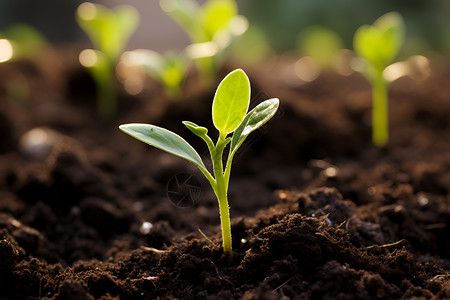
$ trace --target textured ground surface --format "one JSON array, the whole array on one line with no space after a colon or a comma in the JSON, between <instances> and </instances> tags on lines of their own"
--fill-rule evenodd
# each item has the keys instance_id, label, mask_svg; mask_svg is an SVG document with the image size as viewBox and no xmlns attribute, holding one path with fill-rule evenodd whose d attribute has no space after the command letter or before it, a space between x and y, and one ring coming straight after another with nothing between
<instances>
[{"instance_id":1,"label":"textured ground surface","mask_svg":"<svg viewBox=\"0 0 450 300\"><path fill-rule=\"evenodd\" d=\"M267 96L281 98L281 110L263 129L255 133L236 158L229 192L235 259L230 264L222 255L217 204L212 192L195 168L184 161L150 148L118 131L117 125L130 122L151 122L180 133L200 150L205 146L180 124L183 119L214 129L209 118L213 91L202 92L195 88L195 80L188 81L185 99L171 104L158 95L158 90L147 90L137 98L121 96L121 113L112 121L99 121L92 106L93 86L84 73L70 65L61 67L53 57L44 68L34 63L16 63L2 66L0 70L0 255L0 299L97 299L208 298L279 299L283 297L305 299L450 299L450 101L449 71L436 69L432 77L422 82L402 79L392 84L390 89L391 141L385 149L376 149L370 143L370 87L360 76L324 75L314 82L293 88L249 70L255 103ZM171 180L187 174L201 190L191 203L175 206L168 198ZM23 135L35 128L45 142L34 148L26 145ZM25 78L29 85L29 99L24 102L13 86Z\"/></svg>"}]
</instances>

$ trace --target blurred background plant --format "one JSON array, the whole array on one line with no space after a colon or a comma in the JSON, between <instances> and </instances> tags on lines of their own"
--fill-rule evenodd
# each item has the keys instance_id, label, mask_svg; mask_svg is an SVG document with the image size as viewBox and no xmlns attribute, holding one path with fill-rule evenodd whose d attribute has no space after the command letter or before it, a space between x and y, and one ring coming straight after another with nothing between
<instances>
[{"instance_id":1,"label":"blurred background plant","mask_svg":"<svg viewBox=\"0 0 450 300\"><path fill-rule=\"evenodd\" d=\"M406 30L402 16L396 12L390 12L378 18L372 25L363 25L355 32L354 39L354 45L355 53L359 56L355 61L355 69L365 76L372 86L372 140L375 145L379 147L385 146L389 139L388 112L388 82L383 74L385 70L393 61L397 56L404 42L405 29Z\"/></svg>"},{"instance_id":2,"label":"blurred background plant","mask_svg":"<svg viewBox=\"0 0 450 300\"><path fill-rule=\"evenodd\" d=\"M160 83L163 87L167 98L171 100L178 100L182 94L182 85L186 77L190 63L190 61L184 52L180 53L169 51L164 54L161 54L155 51L146 49L136 49L138 50L126 51L121 58L121 66L124 74L123 79L125 87L129 92L133 87L126 81L131 77L126 73L134 73L129 71L129 69L135 67L141 68L150 76ZM136 87L136 93L143 89L143 82L142 78L135 81L139 86Z\"/></svg>"},{"instance_id":3,"label":"blurred background plant","mask_svg":"<svg viewBox=\"0 0 450 300\"><path fill-rule=\"evenodd\" d=\"M85 2L80 5L77 10L76 17L77 22L89 37L96 49L86 49L81 52L79 58L81 64L89 70L97 86L98 107L98 111L101 116L105 118L109 118L115 115L117 108L117 102L115 90L115 68L128 40L135 30L139 22L139 13L133 6L125 5L118 6L113 9L109 9L102 5L89 2Z\"/></svg>"},{"instance_id":4,"label":"blurred background plant","mask_svg":"<svg viewBox=\"0 0 450 300\"><path fill-rule=\"evenodd\" d=\"M30 60L39 56L44 49L48 47L48 43L43 35L33 27L23 23L15 23L4 29L0 34L0 64L10 62L25 60ZM5 84L5 90L7 95L12 99L20 103L24 103L28 100L30 92L29 84L22 72L15 70L11 70L8 81Z\"/></svg>"},{"instance_id":5,"label":"blurred background plant","mask_svg":"<svg viewBox=\"0 0 450 300\"><path fill-rule=\"evenodd\" d=\"M189 37L191 43L186 49L188 56L192 59L196 61L198 71L203 82L208 86L214 83L218 69L224 59L227 48L232 44L233 40L244 33L248 27L248 20L243 16L238 14L238 8L237 3L233 0L208 0L202 6L195 0L161 0L160 5L163 10L180 25Z\"/></svg>"},{"instance_id":6,"label":"blurred background plant","mask_svg":"<svg viewBox=\"0 0 450 300\"><path fill-rule=\"evenodd\" d=\"M348 76L352 71L350 65L354 55L352 51L352 37L358 27L372 22L389 11L398 11L404 18L407 29L405 43L400 52L399 59L403 61L387 69L386 76L393 80L414 70L421 79L427 67L427 57L435 56L446 57L450 54L450 2L446 0L423 1L415 0L368 0L364 1L352 0L335 1L315 0L289 0L279 1L257 0L164 0L157 1L138 0L96 0L95 2L109 8L125 4L133 5L145 17L130 39L127 47L120 50L152 49L148 63L140 62L151 76L165 87L168 97L174 98L191 68L190 62L186 66L185 59L194 61L198 71L205 82L211 81L223 63L230 58L239 66L254 65L262 68L279 64L290 53L291 80L297 80L296 85L314 80L322 72L335 71ZM26 23L40 31L52 44L58 46L64 43L87 43L86 35L81 31L73 16L82 0L44 0L37 2L29 0L2 0L0 4L0 32L5 32L11 24L19 22ZM88 53L98 55L98 61L102 61L100 45L93 42L96 49ZM117 51L107 59L117 62ZM168 81L168 73L178 74ZM135 94L140 89L129 89Z\"/></svg>"}]
</instances>

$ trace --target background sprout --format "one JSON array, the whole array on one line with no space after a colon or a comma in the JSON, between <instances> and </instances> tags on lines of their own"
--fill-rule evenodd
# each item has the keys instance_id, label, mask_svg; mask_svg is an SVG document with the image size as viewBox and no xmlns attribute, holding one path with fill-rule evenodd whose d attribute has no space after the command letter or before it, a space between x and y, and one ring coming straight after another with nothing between
<instances>
[{"instance_id":1,"label":"background sprout","mask_svg":"<svg viewBox=\"0 0 450 300\"><path fill-rule=\"evenodd\" d=\"M240 63L244 63L247 65L256 65L260 64L265 61L270 60L270 58L276 56L268 41L263 31L259 28L250 24L246 32L239 36L230 48L233 54L233 58L237 58Z\"/></svg>"},{"instance_id":2,"label":"background sprout","mask_svg":"<svg viewBox=\"0 0 450 300\"><path fill-rule=\"evenodd\" d=\"M227 195L233 157L248 135L266 123L277 111L279 104L279 99L273 98L265 101L256 106L253 110L247 113L250 100L250 83L244 71L237 69L226 76L219 85L215 94L212 107L212 113L213 123L219 132L219 136L215 145L207 134L208 130L189 121L183 121L184 125L193 133L204 140L208 147L213 165L213 174L206 168L200 156L191 145L178 135L163 128L148 124L126 124L119 127L124 132L143 142L185 159L195 164L205 176L211 185L218 200L221 222L224 253L231 258L232 252L231 227ZM224 149L230 143L228 158L224 167L222 158ZM232 133L231 137L227 136Z\"/></svg>"},{"instance_id":3,"label":"background sprout","mask_svg":"<svg viewBox=\"0 0 450 300\"><path fill-rule=\"evenodd\" d=\"M4 33L0 33L0 63L5 63L10 61L25 60L31 60L41 54L42 54L44 49L47 48L48 43L44 36L37 30L31 26L21 23L11 25L7 28ZM20 71L14 73L5 84L6 95L18 102L23 103L29 99L30 95L30 85L24 74Z\"/></svg>"},{"instance_id":4,"label":"background sprout","mask_svg":"<svg viewBox=\"0 0 450 300\"><path fill-rule=\"evenodd\" d=\"M180 54L170 51L162 55L159 53L151 50L141 49L124 52L121 59L126 65L137 66L142 68L152 77L164 86L165 92L167 97L172 100L177 99L181 96L181 88L187 73L190 61L183 53Z\"/></svg>"},{"instance_id":5,"label":"background sprout","mask_svg":"<svg viewBox=\"0 0 450 300\"><path fill-rule=\"evenodd\" d=\"M405 32L404 22L400 14L396 12L391 12L384 15L375 21L373 25L362 25L355 33L353 42L356 54L362 59L356 68L372 83L372 100L373 104L372 113L372 139L374 144L379 147L384 146L388 141L388 107L387 82L383 76L383 72L392 62L398 54L403 44Z\"/></svg>"},{"instance_id":6,"label":"background sprout","mask_svg":"<svg viewBox=\"0 0 450 300\"><path fill-rule=\"evenodd\" d=\"M248 22L245 17L238 15L237 3L233 0L209 0L201 6L194 0L160 0L160 7L179 24L186 32L193 44L188 52L191 58L196 60L198 70L203 81L208 84L212 83L215 77L217 65L220 63L224 56L224 52L236 37L241 35L248 29Z\"/></svg>"},{"instance_id":7,"label":"background sprout","mask_svg":"<svg viewBox=\"0 0 450 300\"><path fill-rule=\"evenodd\" d=\"M41 50L47 46L47 42L44 36L37 30L31 26L22 23L18 23L11 26L6 29L5 33L5 37L10 43L12 52L10 59L14 60L21 59L27 59L35 57Z\"/></svg>"},{"instance_id":8,"label":"background sprout","mask_svg":"<svg viewBox=\"0 0 450 300\"><path fill-rule=\"evenodd\" d=\"M98 110L100 115L104 117L110 117L116 113L117 105L116 95L114 91L115 81L114 70L120 56L128 40L137 27L139 20L139 14L135 8L126 5L118 6L111 10L101 5L85 2L78 7L76 14L76 19L79 25L89 37L96 50L92 50L80 53L80 63L90 71L91 75L96 83L98 91Z\"/></svg>"},{"instance_id":9,"label":"background sprout","mask_svg":"<svg viewBox=\"0 0 450 300\"><path fill-rule=\"evenodd\" d=\"M313 59L320 69L329 69L334 65L340 50L344 49L344 44L340 36L335 31L323 26L316 25L305 28L298 34L298 48L302 55L310 57Z\"/></svg>"}]
</instances>

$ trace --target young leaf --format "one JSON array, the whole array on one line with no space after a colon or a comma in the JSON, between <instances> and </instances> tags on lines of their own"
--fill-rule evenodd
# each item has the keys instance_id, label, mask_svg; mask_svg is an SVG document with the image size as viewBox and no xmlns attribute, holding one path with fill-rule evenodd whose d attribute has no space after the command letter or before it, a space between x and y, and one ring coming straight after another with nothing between
<instances>
[{"instance_id":1,"label":"young leaf","mask_svg":"<svg viewBox=\"0 0 450 300\"><path fill-rule=\"evenodd\" d=\"M195 123L188 121L183 121L182 123L192 132L199 137L203 139L206 143L211 154L215 152L215 148L214 144L209 136L207 135L208 129L204 127L196 125Z\"/></svg>"},{"instance_id":2,"label":"young leaf","mask_svg":"<svg viewBox=\"0 0 450 300\"><path fill-rule=\"evenodd\" d=\"M248 109L250 98L250 83L248 78L244 71L240 69L237 69L226 76L219 85L216 91L213 102L212 113L214 124L221 134L227 134L234 131L237 128L244 118Z\"/></svg>"},{"instance_id":3,"label":"young leaf","mask_svg":"<svg viewBox=\"0 0 450 300\"><path fill-rule=\"evenodd\" d=\"M190 0L160 0L160 7L176 21L187 33L192 41L197 42L204 42L204 38L206 38L202 32L202 28L200 28L197 20L200 9L200 5L196 1Z\"/></svg>"},{"instance_id":4,"label":"young leaf","mask_svg":"<svg viewBox=\"0 0 450 300\"><path fill-rule=\"evenodd\" d=\"M166 89L169 98L171 96L177 97L176 92L180 92L181 87L187 73L189 65L188 59L184 54L180 54L170 51L162 55L158 52L146 49L137 49L132 51L127 51L121 56L122 61L128 65L137 66L143 69L151 76L162 84Z\"/></svg>"},{"instance_id":5,"label":"young leaf","mask_svg":"<svg viewBox=\"0 0 450 300\"><path fill-rule=\"evenodd\" d=\"M105 53L111 61L117 60L127 41L138 25L139 19L139 14L135 8L127 5L123 5L115 7L114 10L109 9L102 5L86 2L79 6L76 16L76 19L81 28L85 31L97 49Z\"/></svg>"},{"instance_id":6,"label":"young leaf","mask_svg":"<svg viewBox=\"0 0 450 300\"><path fill-rule=\"evenodd\" d=\"M244 141L249 134L263 125L269 120L271 119L276 112L279 106L279 99L275 98L272 98L261 103L257 106L251 111L247 114L242 122L236 130L233 135L230 147L230 157L234 155L234 154Z\"/></svg>"},{"instance_id":7,"label":"young leaf","mask_svg":"<svg viewBox=\"0 0 450 300\"><path fill-rule=\"evenodd\" d=\"M192 162L202 169L206 169L199 155L191 145L178 135L170 131L160 127L148 124L139 124L135 123L133 124L127 124L119 126L120 129L126 133L143 142L180 157Z\"/></svg>"},{"instance_id":8,"label":"young leaf","mask_svg":"<svg viewBox=\"0 0 450 300\"><path fill-rule=\"evenodd\" d=\"M380 72L390 64L393 59L397 56L403 43L404 35L404 23L401 15L395 12L391 12L382 16L371 25L363 25L357 30L354 36L354 48L357 54L375 67Z\"/></svg>"},{"instance_id":9,"label":"young leaf","mask_svg":"<svg viewBox=\"0 0 450 300\"><path fill-rule=\"evenodd\" d=\"M231 19L237 15L238 11L235 1L225 0L211 0L204 4L200 15L203 25L208 37L211 41L217 31L227 24Z\"/></svg>"},{"instance_id":10,"label":"young leaf","mask_svg":"<svg viewBox=\"0 0 450 300\"><path fill-rule=\"evenodd\" d=\"M200 137L203 137L207 134L208 130L207 128L200 126L199 126L192 122L188 121L183 121L182 123L192 132L196 135Z\"/></svg>"}]
</instances>

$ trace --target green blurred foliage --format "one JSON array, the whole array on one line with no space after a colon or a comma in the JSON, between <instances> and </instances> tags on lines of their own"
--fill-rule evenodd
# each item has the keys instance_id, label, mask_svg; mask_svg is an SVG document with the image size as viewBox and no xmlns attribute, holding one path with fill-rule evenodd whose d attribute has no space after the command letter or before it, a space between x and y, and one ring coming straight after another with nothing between
<instances>
[{"instance_id":1,"label":"green blurred foliage","mask_svg":"<svg viewBox=\"0 0 450 300\"><path fill-rule=\"evenodd\" d=\"M281 1L259 0L246 0L240 2L241 10L249 20L251 24L259 27L265 32L270 43L279 53L296 47L295 43L298 33L307 27L314 25L321 25L333 29L342 37L347 48L352 48L353 34L360 25L372 23L380 16L390 11L398 11L404 18L408 29L406 43L402 53L406 56L413 54L422 53L427 50L433 50L448 54L450 53L450 40L449 36L450 28L450 1L446 0L342 0L338 1L316 0L287 0Z\"/></svg>"},{"instance_id":2,"label":"green blurred foliage","mask_svg":"<svg viewBox=\"0 0 450 300\"><path fill-rule=\"evenodd\" d=\"M167 97L171 100L178 100L182 94L181 88L187 74L190 63L190 61L184 53L178 53L171 51L161 54L153 50L141 49L130 51L123 53L122 58L126 63L126 64L139 67L143 69L152 77L164 86Z\"/></svg>"},{"instance_id":3,"label":"green blurred foliage","mask_svg":"<svg viewBox=\"0 0 450 300\"><path fill-rule=\"evenodd\" d=\"M86 2L79 6L76 15L76 19L79 25L89 37L94 46L105 54L111 62L116 62L124 48L128 40L137 28L139 21L139 13L134 7L127 5L118 6L113 9L109 9L102 5Z\"/></svg>"},{"instance_id":4,"label":"green blurred foliage","mask_svg":"<svg viewBox=\"0 0 450 300\"><path fill-rule=\"evenodd\" d=\"M161 0L160 2L161 8L173 18L187 33L193 43L199 43L212 41L216 33L235 17L238 13L237 6L234 0L209 0L203 5L198 4L196 0Z\"/></svg>"},{"instance_id":5,"label":"green blurred foliage","mask_svg":"<svg viewBox=\"0 0 450 300\"><path fill-rule=\"evenodd\" d=\"M13 55L12 60L29 59L34 57L40 53L38 52L47 46L47 42L44 36L37 30L31 26L21 23L13 24L6 28L4 32L0 32L0 38L6 39L10 42L13 49Z\"/></svg>"},{"instance_id":6,"label":"green blurred foliage","mask_svg":"<svg viewBox=\"0 0 450 300\"><path fill-rule=\"evenodd\" d=\"M323 26L318 25L314 25L304 29L299 33L298 40L298 48L303 55L312 57L317 64L322 68L330 68L335 61L339 51L345 47L340 36L332 30Z\"/></svg>"},{"instance_id":7,"label":"green blurred foliage","mask_svg":"<svg viewBox=\"0 0 450 300\"><path fill-rule=\"evenodd\" d=\"M376 69L376 72L381 74L386 67L391 63L398 54L404 42L404 34L405 32L404 23L401 15L395 12L391 12L384 15L375 21L373 25L362 25L356 32L354 36L354 49L357 55L362 58L374 68Z\"/></svg>"}]
</instances>

